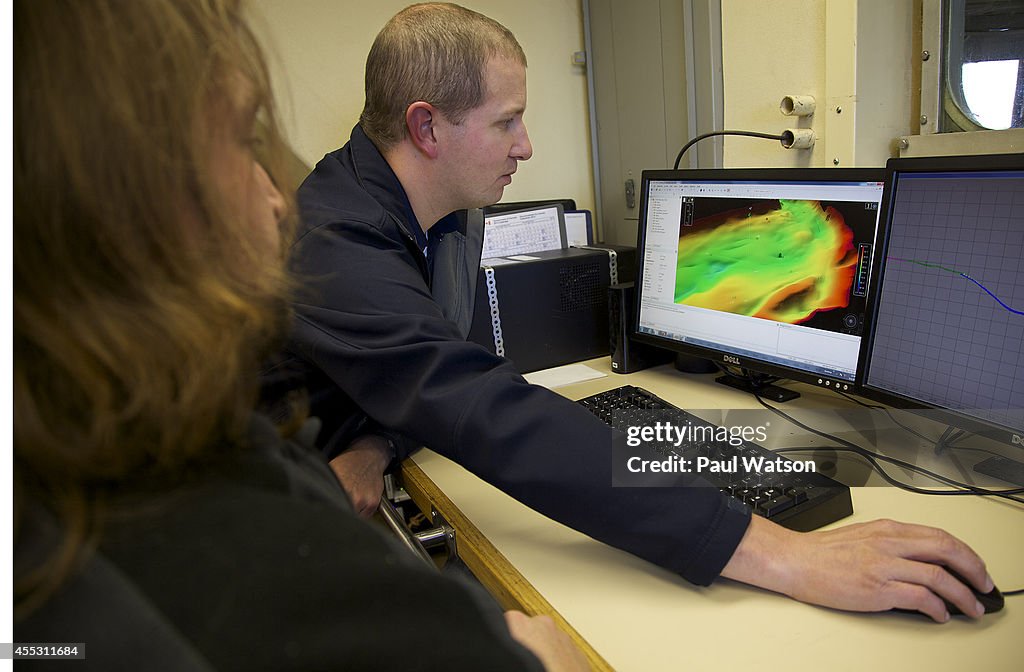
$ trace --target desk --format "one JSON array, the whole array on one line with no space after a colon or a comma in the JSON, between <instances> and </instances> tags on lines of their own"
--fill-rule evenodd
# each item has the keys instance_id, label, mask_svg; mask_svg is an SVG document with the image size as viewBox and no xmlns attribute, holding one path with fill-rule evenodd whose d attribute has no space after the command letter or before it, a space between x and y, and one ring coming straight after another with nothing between
<instances>
[{"instance_id":1,"label":"desk","mask_svg":"<svg viewBox=\"0 0 1024 672\"><path fill-rule=\"evenodd\" d=\"M424 449L407 460L403 468L407 489L422 509L434 505L457 530L460 555L505 607L551 614L579 638L595 667L622 671L742 669L755 664L762 670L784 665L795 670L1020 669L1024 655L1024 597L1009 598L1006 609L974 623L960 616L941 626L922 616L902 614L857 614L806 605L766 591L722 579L709 588L696 587L658 567L582 535L531 510L437 454ZM855 513L840 524L886 517L941 527L970 543L986 560L997 585L1006 589L1024 587L1024 506L990 498L921 496L888 487L857 487L852 490ZM666 366L625 376L616 375L559 388L557 392L575 399L625 384L642 386L684 408L743 408L756 406L754 398L713 383L710 376L684 376ZM789 404L807 408L847 403L832 394L801 384L802 400ZM594 368L608 370L608 358L587 363Z\"/></svg>"}]
</instances>

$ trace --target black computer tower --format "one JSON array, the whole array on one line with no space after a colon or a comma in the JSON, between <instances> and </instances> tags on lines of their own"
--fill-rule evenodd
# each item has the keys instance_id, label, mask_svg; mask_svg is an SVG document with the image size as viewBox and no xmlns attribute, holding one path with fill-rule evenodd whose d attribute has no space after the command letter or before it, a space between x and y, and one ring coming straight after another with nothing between
<instances>
[{"instance_id":1,"label":"black computer tower","mask_svg":"<svg viewBox=\"0 0 1024 672\"><path fill-rule=\"evenodd\" d=\"M612 285L608 290L609 310L608 314L610 342L611 368L614 373L625 374L673 361L674 356L672 352L633 340L632 334L633 305L635 294L633 281Z\"/></svg>"},{"instance_id":2,"label":"black computer tower","mask_svg":"<svg viewBox=\"0 0 1024 672\"><path fill-rule=\"evenodd\" d=\"M478 277L473 321L468 339L495 352L499 351L494 337L497 325L504 356L512 361L521 374L606 355L610 353L608 288L617 280L632 280L635 272L635 248L622 246L573 248L520 255L520 260L485 260ZM492 294L497 307L497 316L492 320ZM489 295L488 279L494 284Z\"/></svg>"}]
</instances>

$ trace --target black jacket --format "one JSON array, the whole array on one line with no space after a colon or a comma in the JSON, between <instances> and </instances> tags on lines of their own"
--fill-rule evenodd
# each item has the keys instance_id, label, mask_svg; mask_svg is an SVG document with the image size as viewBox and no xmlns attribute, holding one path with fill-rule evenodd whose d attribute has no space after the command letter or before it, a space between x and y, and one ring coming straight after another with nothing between
<instances>
[{"instance_id":1,"label":"black jacket","mask_svg":"<svg viewBox=\"0 0 1024 672\"><path fill-rule=\"evenodd\" d=\"M15 624L15 641L85 643L86 661L19 661L16 669L149 670L297 670L541 670L540 662L510 638L500 611L466 587L425 566L377 529L357 518L333 475L314 448L279 440L268 420L255 418L250 449L206 465L190 480L160 486L137 484L135 495L124 492L109 501L99 550L44 606ZM30 569L55 540L54 526L39 509L16 546L15 569L19 575Z\"/></svg>"},{"instance_id":2,"label":"black jacket","mask_svg":"<svg viewBox=\"0 0 1024 672\"><path fill-rule=\"evenodd\" d=\"M431 228L429 239L422 234L400 182L375 146L357 125L347 146L323 158L297 192L303 221L294 250L294 266L304 285L289 349L306 370L316 413L324 420L332 438L328 451L337 451L367 425L383 427L446 456L523 503L575 529L676 572L695 583L710 584L731 556L749 523L749 512L709 488L612 488L612 431L580 406L544 388L528 384L509 362L468 341L432 294L431 278L440 274L426 262L458 227L453 215Z\"/></svg>"}]
</instances>

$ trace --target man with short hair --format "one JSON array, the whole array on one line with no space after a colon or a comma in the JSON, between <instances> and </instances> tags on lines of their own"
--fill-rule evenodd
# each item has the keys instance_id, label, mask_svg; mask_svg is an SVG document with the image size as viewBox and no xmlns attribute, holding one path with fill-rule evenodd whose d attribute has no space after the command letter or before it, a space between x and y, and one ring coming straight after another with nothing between
<instances>
[{"instance_id":1,"label":"man with short hair","mask_svg":"<svg viewBox=\"0 0 1024 672\"><path fill-rule=\"evenodd\" d=\"M937 566L948 564L985 592L992 587L982 561L966 545L940 530L888 522L855 525L829 532L798 534L750 514L749 510L711 488L612 488L612 430L584 409L546 389L527 384L509 362L465 340L472 308L465 292L476 280L481 231L466 224L465 210L497 202L519 164L533 154L522 116L526 107L526 58L512 34L497 22L454 4L426 4L409 7L392 18L376 38L366 63L366 105L348 144L325 157L298 190L304 220L295 248L295 269L306 284L296 304L296 324L289 350L307 370L314 414L324 420L325 451L345 488L364 512L371 513L379 503L382 471L393 457L403 458L411 447L426 445L533 508L584 533L678 573L695 584L708 585L720 574L818 604L853 610L919 609L938 621L949 619L941 594L972 615L980 615L969 589Z\"/></svg>"}]
</instances>

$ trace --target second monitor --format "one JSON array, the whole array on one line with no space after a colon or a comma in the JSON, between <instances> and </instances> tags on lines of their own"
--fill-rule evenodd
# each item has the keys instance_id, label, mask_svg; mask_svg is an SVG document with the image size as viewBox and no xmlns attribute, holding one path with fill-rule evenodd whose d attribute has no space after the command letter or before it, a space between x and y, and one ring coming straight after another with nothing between
<instances>
[{"instance_id":1,"label":"second monitor","mask_svg":"<svg viewBox=\"0 0 1024 672\"><path fill-rule=\"evenodd\" d=\"M862 358L861 394L893 406L929 409L940 420L998 439L1011 447L1024 447L1024 238L1024 154L890 159L887 169L887 190L882 212L889 225L879 240L873 275L877 278L873 291ZM1024 485L1024 478L997 472L998 477Z\"/></svg>"},{"instance_id":2,"label":"second monitor","mask_svg":"<svg viewBox=\"0 0 1024 672\"><path fill-rule=\"evenodd\" d=\"M884 177L883 169L717 169L643 172L637 251L637 297L633 324L637 340L684 353L697 355L751 372L799 380L840 390L854 389Z\"/></svg>"}]
</instances>

